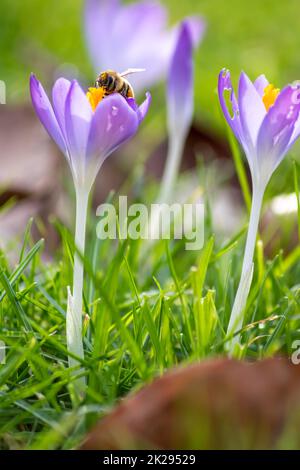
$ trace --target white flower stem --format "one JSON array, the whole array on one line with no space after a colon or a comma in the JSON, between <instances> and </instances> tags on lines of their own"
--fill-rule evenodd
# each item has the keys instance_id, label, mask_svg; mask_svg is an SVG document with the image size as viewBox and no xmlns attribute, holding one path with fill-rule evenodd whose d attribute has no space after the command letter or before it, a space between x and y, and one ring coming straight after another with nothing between
<instances>
[{"instance_id":1,"label":"white flower stem","mask_svg":"<svg viewBox=\"0 0 300 470\"><path fill-rule=\"evenodd\" d=\"M251 285L253 270L253 259L259 222L261 209L265 186L261 185L253 185L253 193L251 210L244 256L241 276L235 299L232 310L227 332L229 334L233 334L241 328L243 323L243 313ZM235 337L231 344L231 348L239 341L238 337Z\"/></svg>"},{"instance_id":2,"label":"white flower stem","mask_svg":"<svg viewBox=\"0 0 300 470\"><path fill-rule=\"evenodd\" d=\"M82 339L82 308L83 286L83 271L84 269L81 257L84 255L85 245L86 222L88 202L88 192L83 188L76 188L76 211L75 234L75 249L74 260L73 283L73 294L71 299L69 299L69 304L67 312L66 325L67 345L68 351L74 354L80 358L84 358L83 344ZM69 356L69 366L73 367L79 364L77 360Z\"/></svg>"},{"instance_id":3,"label":"white flower stem","mask_svg":"<svg viewBox=\"0 0 300 470\"><path fill-rule=\"evenodd\" d=\"M162 179L160 191L158 199L158 203L168 203L172 199L172 195L176 181L179 169L185 141L185 137L179 132L178 134L170 133L169 144L167 158L165 167Z\"/></svg>"}]
</instances>

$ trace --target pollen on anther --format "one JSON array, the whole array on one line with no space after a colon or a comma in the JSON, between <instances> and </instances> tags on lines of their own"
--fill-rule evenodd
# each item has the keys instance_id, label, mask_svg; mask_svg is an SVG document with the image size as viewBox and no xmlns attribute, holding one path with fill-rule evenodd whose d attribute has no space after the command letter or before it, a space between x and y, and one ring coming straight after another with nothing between
<instances>
[{"instance_id":1,"label":"pollen on anther","mask_svg":"<svg viewBox=\"0 0 300 470\"><path fill-rule=\"evenodd\" d=\"M86 93L87 98L89 101L93 110L94 112L100 102L105 96L105 90L101 87L95 88L97 87L91 87L87 90L89 91Z\"/></svg>"},{"instance_id":2,"label":"pollen on anther","mask_svg":"<svg viewBox=\"0 0 300 470\"><path fill-rule=\"evenodd\" d=\"M279 88L275 88L274 85L270 84L264 89L264 94L262 98L262 100L264 104L267 111L268 111L271 106L274 105L275 102L280 92L280 90Z\"/></svg>"}]
</instances>

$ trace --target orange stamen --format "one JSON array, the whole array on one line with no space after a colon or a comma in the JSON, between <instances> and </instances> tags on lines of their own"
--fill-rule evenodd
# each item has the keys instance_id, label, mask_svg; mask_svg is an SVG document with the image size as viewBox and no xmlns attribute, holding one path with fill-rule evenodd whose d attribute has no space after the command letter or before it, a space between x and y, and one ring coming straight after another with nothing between
<instances>
[{"instance_id":1,"label":"orange stamen","mask_svg":"<svg viewBox=\"0 0 300 470\"><path fill-rule=\"evenodd\" d=\"M93 110L94 112L100 101L104 98L105 94L105 90L101 87L98 88L94 87L90 87L87 92L86 95L90 103Z\"/></svg>"},{"instance_id":2,"label":"orange stamen","mask_svg":"<svg viewBox=\"0 0 300 470\"><path fill-rule=\"evenodd\" d=\"M262 98L262 100L264 104L267 111L268 111L271 106L274 105L275 102L280 92L280 90L279 88L275 88L274 85L270 84L264 89L264 94Z\"/></svg>"}]
</instances>

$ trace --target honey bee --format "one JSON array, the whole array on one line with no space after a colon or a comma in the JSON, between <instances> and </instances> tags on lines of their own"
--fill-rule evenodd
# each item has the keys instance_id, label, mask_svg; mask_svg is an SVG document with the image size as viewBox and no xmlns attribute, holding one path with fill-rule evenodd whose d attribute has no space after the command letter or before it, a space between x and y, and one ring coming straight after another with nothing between
<instances>
[{"instance_id":1,"label":"honey bee","mask_svg":"<svg viewBox=\"0 0 300 470\"><path fill-rule=\"evenodd\" d=\"M116 72L112 70L108 70L100 73L95 83L95 87L98 88L102 87L104 91L104 97L113 93L118 93L127 98L134 98L134 92L132 87L128 81L124 77L130 74L146 71L143 69L132 68L120 73Z\"/></svg>"}]
</instances>

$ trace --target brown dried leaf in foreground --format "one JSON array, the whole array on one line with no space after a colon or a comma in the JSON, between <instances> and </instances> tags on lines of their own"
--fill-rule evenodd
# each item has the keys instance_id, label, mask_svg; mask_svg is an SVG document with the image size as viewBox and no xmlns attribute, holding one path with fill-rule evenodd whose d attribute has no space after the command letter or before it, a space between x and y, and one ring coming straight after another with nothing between
<instances>
[{"instance_id":1,"label":"brown dried leaf in foreground","mask_svg":"<svg viewBox=\"0 0 300 470\"><path fill-rule=\"evenodd\" d=\"M211 360L186 367L181 367L167 373L136 393L126 398L108 415L95 426L82 445L82 449L233 449L247 449L284 447L300 444L298 429L300 424L300 366L293 365L286 359L275 358L253 363L242 362L226 359ZM289 436L287 443L284 436Z\"/></svg>"}]
</instances>

